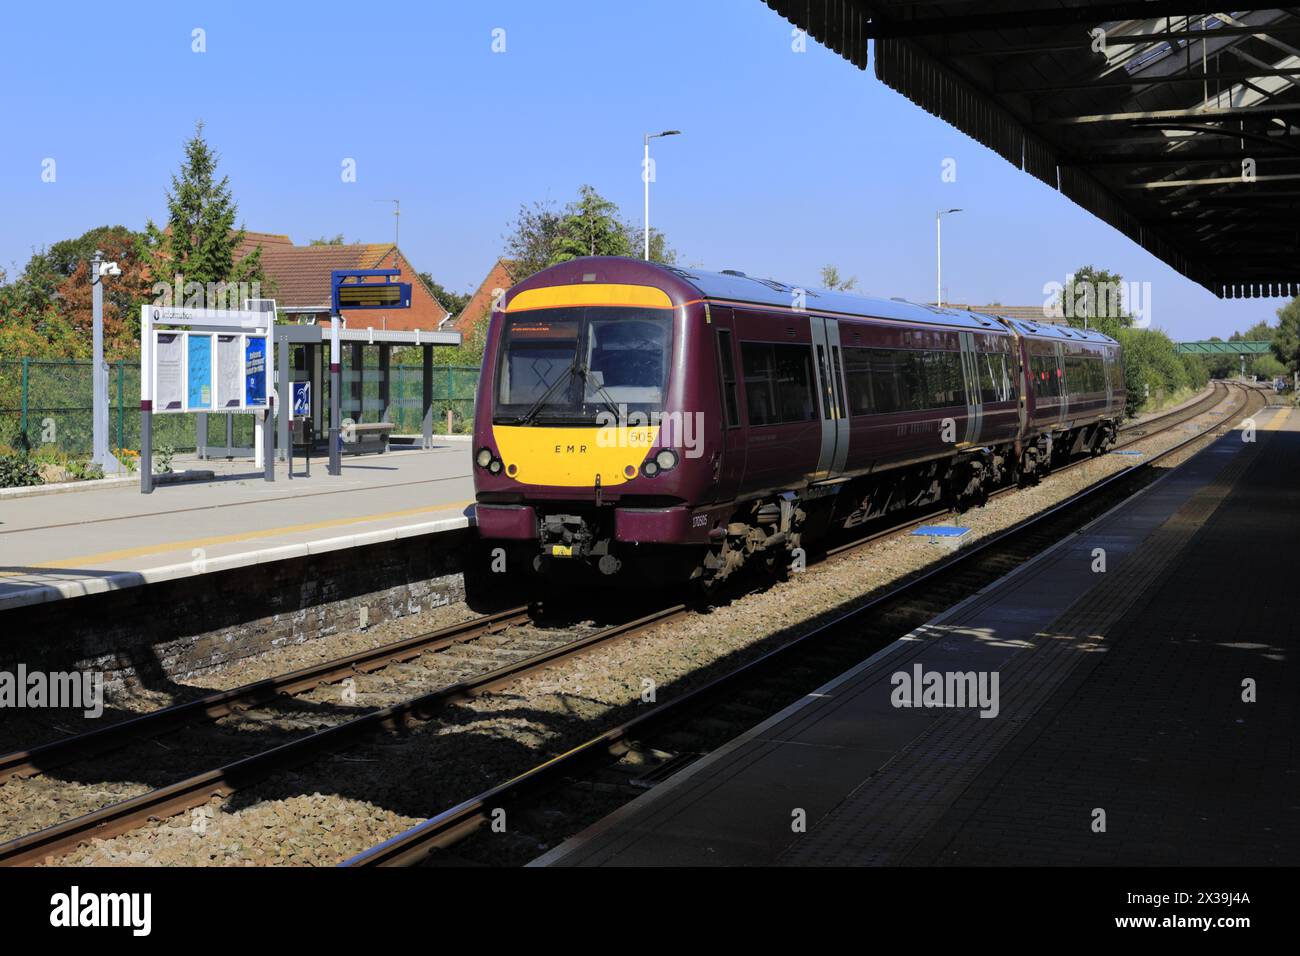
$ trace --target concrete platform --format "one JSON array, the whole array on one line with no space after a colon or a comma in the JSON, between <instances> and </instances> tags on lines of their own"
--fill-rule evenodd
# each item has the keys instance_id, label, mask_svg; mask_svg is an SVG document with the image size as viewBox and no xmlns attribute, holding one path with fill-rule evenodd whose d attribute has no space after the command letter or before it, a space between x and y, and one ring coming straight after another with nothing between
<instances>
[{"instance_id":1,"label":"concrete platform","mask_svg":"<svg viewBox=\"0 0 1300 956\"><path fill-rule=\"evenodd\" d=\"M312 477L302 478L304 463L296 458L292 481L281 463L274 482L266 483L249 462L197 463L198 467L218 468L215 481L160 486L150 495L141 495L137 483L126 482L68 493L17 498L0 503L0 610L339 549L464 527L472 520L473 494L470 443L450 442L427 450L394 446L388 454L344 458L341 477L328 476L324 459L312 459Z\"/></svg>"},{"instance_id":2,"label":"concrete platform","mask_svg":"<svg viewBox=\"0 0 1300 956\"><path fill-rule=\"evenodd\" d=\"M1091 525L539 859L534 865L577 865L1294 864L1300 862L1300 680L1291 560L1300 531L1300 412L1275 408L1257 416L1257 441L1247 444L1238 430ZM998 690L983 718L978 706L897 707L918 667L922 673L970 673Z\"/></svg>"}]
</instances>

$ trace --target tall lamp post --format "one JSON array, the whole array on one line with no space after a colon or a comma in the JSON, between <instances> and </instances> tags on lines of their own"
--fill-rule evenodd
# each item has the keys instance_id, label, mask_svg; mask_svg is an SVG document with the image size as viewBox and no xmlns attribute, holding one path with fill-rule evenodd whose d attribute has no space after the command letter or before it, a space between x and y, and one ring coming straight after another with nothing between
<instances>
[{"instance_id":1,"label":"tall lamp post","mask_svg":"<svg viewBox=\"0 0 1300 956\"><path fill-rule=\"evenodd\" d=\"M649 194L650 172L650 162L649 143L651 139L676 135L680 135L680 130L668 130L657 133L644 135L644 154L642 175L644 187L644 259L649 262L650 256Z\"/></svg>"},{"instance_id":2,"label":"tall lamp post","mask_svg":"<svg viewBox=\"0 0 1300 956\"><path fill-rule=\"evenodd\" d=\"M122 466L109 449L108 434L108 379L103 350L103 300L102 279L107 276L121 276L121 270L117 262L103 262L103 252L95 249L90 264L90 275L92 286L92 319L93 353L92 385L93 389L92 412L92 463L99 465L105 475L114 475L122 472Z\"/></svg>"},{"instance_id":3,"label":"tall lamp post","mask_svg":"<svg viewBox=\"0 0 1300 956\"><path fill-rule=\"evenodd\" d=\"M942 306L942 290L941 267L942 254L941 249L941 221L943 216L963 212L959 207L945 210L936 210L936 306Z\"/></svg>"}]
</instances>

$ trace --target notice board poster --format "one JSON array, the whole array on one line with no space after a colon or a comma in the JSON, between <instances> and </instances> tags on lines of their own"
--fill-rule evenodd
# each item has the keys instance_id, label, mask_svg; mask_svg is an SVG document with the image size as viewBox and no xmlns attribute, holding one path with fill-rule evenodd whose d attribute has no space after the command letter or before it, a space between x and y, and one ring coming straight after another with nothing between
<instances>
[{"instance_id":1,"label":"notice board poster","mask_svg":"<svg viewBox=\"0 0 1300 956\"><path fill-rule=\"evenodd\" d=\"M265 336L248 336L246 340L244 369L245 387L245 406L261 408L266 406L267 384L267 341Z\"/></svg>"},{"instance_id":2,"label":"notice board poster","mask_svg":"<svg viewBox=\"0 0 1300 956\"><path fill-rule=\"evenodd\" d=\"M158 332L155 338L155 411L181 411L183 407L182 382L182 335L178 333L168 333Z\"/></svg>"},{"instance_id":3,"label":"notice board poster","mask_svg":"<svg viewBox=\"0 0 1300 956\"><path fill-rule=\"evenodd\" d=\"M212 335L190 333L187 337L187 410L208 410L212 409L213 392Z\"/></svg>"},{"instance_id":4,"label":"notice board poster","mask_svg":"<svg viewBox=\"0 0 1300 956\"><path fill-rule=\"evenodd\" d=\"M242 337L237 334L217 336L217 389L216 400L218 409L239 409L242 403L243 389L243 353Z\"/></svg>"}]
</instances>

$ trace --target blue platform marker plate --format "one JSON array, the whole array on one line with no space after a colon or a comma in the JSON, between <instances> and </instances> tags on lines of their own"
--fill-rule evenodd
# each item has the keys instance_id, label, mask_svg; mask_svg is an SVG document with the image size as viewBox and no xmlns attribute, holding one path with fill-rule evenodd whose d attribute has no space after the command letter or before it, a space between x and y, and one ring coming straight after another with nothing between
<instances>
[{"instance_id":1,"label":"blue platform marker plate","mask_svg":"<svg viewBox=\"0 0 1300 956\"><path fill-rule=\"evenodd\" d=\"M1145 453L1141 451L1133 450L1113 450L1109 454L1131 456L1143 456Z\"/></svg>"},{"instance_id":2,"label":"blue platform marker plate","mask_svg":"<svg viewBox=\"0 0 1300 956\"><path fill-rule=\"evenodd\" d=\"M952 538L959 537L970 532L971 529L967 527L951 526L920 526L912 532L912 536L918 536Z\"/></svg>"}]
</instances>

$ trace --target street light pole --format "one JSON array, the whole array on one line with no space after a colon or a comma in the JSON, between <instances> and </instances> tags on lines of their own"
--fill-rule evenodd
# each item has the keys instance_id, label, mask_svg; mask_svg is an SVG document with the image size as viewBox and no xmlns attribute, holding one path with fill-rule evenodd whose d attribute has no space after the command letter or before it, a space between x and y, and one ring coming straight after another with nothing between
<instances>
[{"instance_id":1,"label":"street light pole","mask_svg":"<svg viewBox=\"0 0 1300 956\"><path fill-rule=\"evenodd\" d=\"M680 130L668 130L653 134L644 134L643 141L644 150L642 175L644 187L644 260L649 262L650 256L649 194L650 172L650 162L649 143L651 139L669 136L680 135Z\"/></svg>"},{"instance_id":2,"label":"street light pole","mask_svg":"<svg viewBox=\"0 0 1300 956\"><path fill-rule=\"evenodd\" d=\"M121 275L116 262L103 263L103 252L95 249L90 264L90 275L92 286L92 318L93 360L92 381L93 394L92 409L92 463L99 465L105 475L116 475L122 471L120 463L108 448L108 410L107 377L103 351L103 303L102 280L105 275Z\"/></svg>"},{"instance_id":3,"label":"street light pole","mask_svg":"<svg viewBox=\"0 0 1300 956\"><path fill-rule=\"evenodd\" d=\"M958 208L936 211L936 306L942 306L941 251L941 220L943 215L958 213L964 210Z\"/></svg>"}]
</instances>

